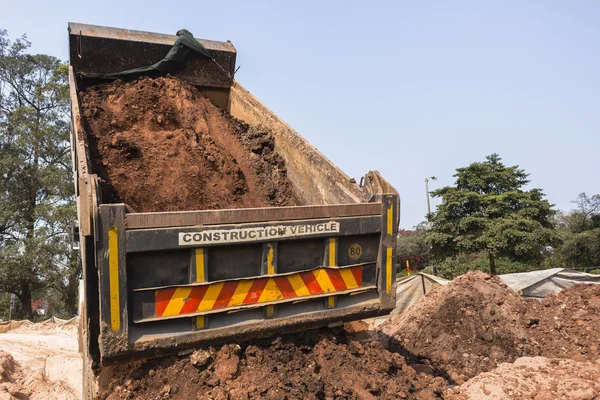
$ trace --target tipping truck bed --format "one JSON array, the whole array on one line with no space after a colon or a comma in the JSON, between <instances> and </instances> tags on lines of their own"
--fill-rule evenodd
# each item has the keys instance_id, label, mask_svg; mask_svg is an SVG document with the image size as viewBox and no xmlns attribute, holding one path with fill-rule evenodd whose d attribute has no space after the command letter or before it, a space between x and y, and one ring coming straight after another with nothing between
<instances>
[{"instance_id":1,"label":"tipping truck bed","mask_svg":"<svg viewBox=\"0 0 600 400\"><path fill-rule=\"evenodd\" d=\"M82 73L108 73L152 64L166 55L176 40L175 36L69 23L70 60L69 78L72 107L72 147L84 280L81 335L84 358L84 393L86 398L95 396L98 389L98 374L102 367L121 361L176 352L202 344L261 337L341 323L387 313L395 306L395 250L399 211L399 194L375 171L371 171L357 184L231 77L235 70L236 50L230 42L200 41L216 60L192 54L175 76L193 84L216 105L242 121L269 131L274 137L276 150L285 160L288 178L300 206L217 210L184 210L177 212L136 213L126 204L107 204L102 201L98 175L93 168L86 129L80 110L79 91L98 82L83 77Z\"/></svg>"}]
</instances>

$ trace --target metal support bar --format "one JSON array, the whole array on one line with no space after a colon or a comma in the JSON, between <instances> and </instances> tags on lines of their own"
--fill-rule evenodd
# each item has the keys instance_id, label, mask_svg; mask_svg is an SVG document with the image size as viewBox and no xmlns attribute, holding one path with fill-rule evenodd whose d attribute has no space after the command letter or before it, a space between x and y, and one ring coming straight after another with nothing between
<instances>
[{"instance_id":1,"label":"metal support bar","mask_svg":"<svg viewBox=\"0 0 600 400\"><path fill-rule=\"evenodd\" d=\"M195 282L197 283L206 281L207 273L207 256L208 248L194 248L191 252L190 282ZM207 328L207 317L203 315L200 315L192 318L192 330L197 330Z\"/></svg>"},{"instance_id":2,"label":"metal support bar","mask_svg":"<svg viewBox=\"0 0 600 400\"><path fill-rule=\"evenodd\" d=\"M264 243L263 245L261 273L264 275L273 275L277 273L277 242L273 242L269 243ZM276 310L275 305L267 305L264 309L264 316L267 318L274 318Z\"/></svg>"},{"instance_id":3,"label":"metal support bar","mask_svg":"<svg viewBox=\"0 0 600 400\"><path fill-rule=\"evenodd\" d=\"M379 278L380 296L381 300L395 301L395 296L387 296L395 290L396 260L396 246L398 227L398 199L397 195L389 194L375 196L382 202L382 210L381 247L379 259L379 263L381 266L381 273ZM391 306L391 304L386 304L386 306Z\"/></svg>"},{"instance_id":4,"label":"metal support bar","mask_svg":"<svg viewBox=\"0 0 600 400\"><path fill-rule=\"evenodd\" d=\"M338 239L334 237L326 238L325 251L323 265L330 267L336 267L338 264ZM336 296L331 295L327 297L325 301L325 307L330 309L335 307L336 303Z\"/></svg>"},{"instance_id":5,"label":"metal support bar","mask_svg":"<svg viewBox=\"0 0 600 400\"><path fill-rule=\"evenodd\" d=\"M102 322L101 331L127 335L128 327L127 286L126 263L126 238L124 221L125 207L121 205L104 205L100 207L100 230L103 234L97 245L103 250L98 252L98 264L100 268L100 289L101 297L100 307Z\"/></svg>"}]
</instances>

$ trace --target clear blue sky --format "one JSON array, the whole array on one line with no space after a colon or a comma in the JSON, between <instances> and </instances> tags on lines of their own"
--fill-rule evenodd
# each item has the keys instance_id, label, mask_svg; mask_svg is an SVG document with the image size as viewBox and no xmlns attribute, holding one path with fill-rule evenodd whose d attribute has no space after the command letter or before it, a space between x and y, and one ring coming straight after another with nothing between
<instances>
[{"instance_id":1,"label":"clear blue sky","mask_svg":"<svg viewBox=\"0 0 600 400\"><path fill-rule=\"evenodd\" d=\"M371 169L377 169L399 190L402 200L401 226L408 229L423 219L426 212L424 177L435 175L439 178L430 188L452 184L454 169L482 159L497 151L508 165L519 165L531 174L531 186L543 189L549 201L565 211L573 207L570 203L581 192L600 194L600 2L594 1L418 1L405 2L299 1L199 1L187 2L143 1L0 1L0 28L8 29L11 38L26 32L33 45L33 50L67 59L67 21L71 21L172 34L184 26L197 37L232 41L238 50L239 81L351 176L358 178Z\"/></svg>"}]
</instances>

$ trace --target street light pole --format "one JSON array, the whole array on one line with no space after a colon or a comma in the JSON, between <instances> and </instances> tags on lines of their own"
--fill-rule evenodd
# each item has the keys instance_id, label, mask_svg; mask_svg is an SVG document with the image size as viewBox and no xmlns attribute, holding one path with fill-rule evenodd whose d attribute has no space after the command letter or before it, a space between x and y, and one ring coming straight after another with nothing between
<instances>
[{"instance_id":1,"label":"street light pole","mask_svg":"<svg viewBox=\"0 0 600 400\"><path fill-rule=\"evenodd\" d=\"M430 177L425 178L426 196L427 201L427 205L428 217L431 213L430 204L430 199L428 183L430 179L434 181L438 179L436 178L438 177L432 176ZM431 229L431 223L432 222L428 221L428 229Z\"/></svg>"},{"instance_id":2,"label":"street light pole","mask_svg":"<svg viewBox=\"0 0 600 400\"><path fill-rule=\"evenodd\" d=\"M425 183L426 193L428 217L427 228L430 231L432 227L432 223L429 219L429 215L431 214L430 202L429 185L428 187L429 180L433 180L433 181L437 180L437 177L433 176L425 178ZM431 273L435 276L437 276L437 269L435 265L431 265L432 269ZM429 245L429 246L431 250L431 245Z\"/></svg>"}]
</instances>

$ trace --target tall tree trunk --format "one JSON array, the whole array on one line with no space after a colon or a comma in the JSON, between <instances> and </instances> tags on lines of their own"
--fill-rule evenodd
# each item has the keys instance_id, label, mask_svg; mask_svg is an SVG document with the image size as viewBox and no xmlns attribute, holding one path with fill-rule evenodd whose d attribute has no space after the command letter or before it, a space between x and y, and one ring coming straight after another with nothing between
<instances>
[{"instance_id":1,"label":"tall tree trunk","mask_svg":"<svg viewBox=\"0 0 600 400\"><path fill-rule=\"evenodd\" d=\"M32 302L31 295L31 291L28 283L23 283L21 286L21 292L22 296L20 300L21 300L23 308L23 312L26 319L32 320L33 318Z\"/></svg>"},{"instance_id":2,"label":"tall tree trunk","mask_svg":"<svg viewBox=\"0 0 600 400\"><path fill-rule=\"evenodd\" d=\"M39 167L39 140L34 140L33 159L33 169L31 177L32 178L31 185L29 189L29 194L26 219L26 238L32 241L35 237L35 226L36 218L37 196L39 185L39 179L38 175ZM23 310L26 319L33 319L32 298L31 287L33 282L30 279L26 282L22 282L21 287ZM30 243L26 242L25 248L25 252L29 253L33 251L30 246ZM38 109L37 127L39 128L40 124L40 113ZM39 129L34 130L36 138L38 135Z\"/></svg>"},{"instance_id":3,"label":"tall tree trunk","mask_svg":"<svg viewBox=\"0 0 600 400\"><path fill-rule=\"evenodd\" d=\"M496 275L496 268L494 255L490 252L487 254L489 255L490 273L492 275Z\"/></svg>"}]
</instances>

